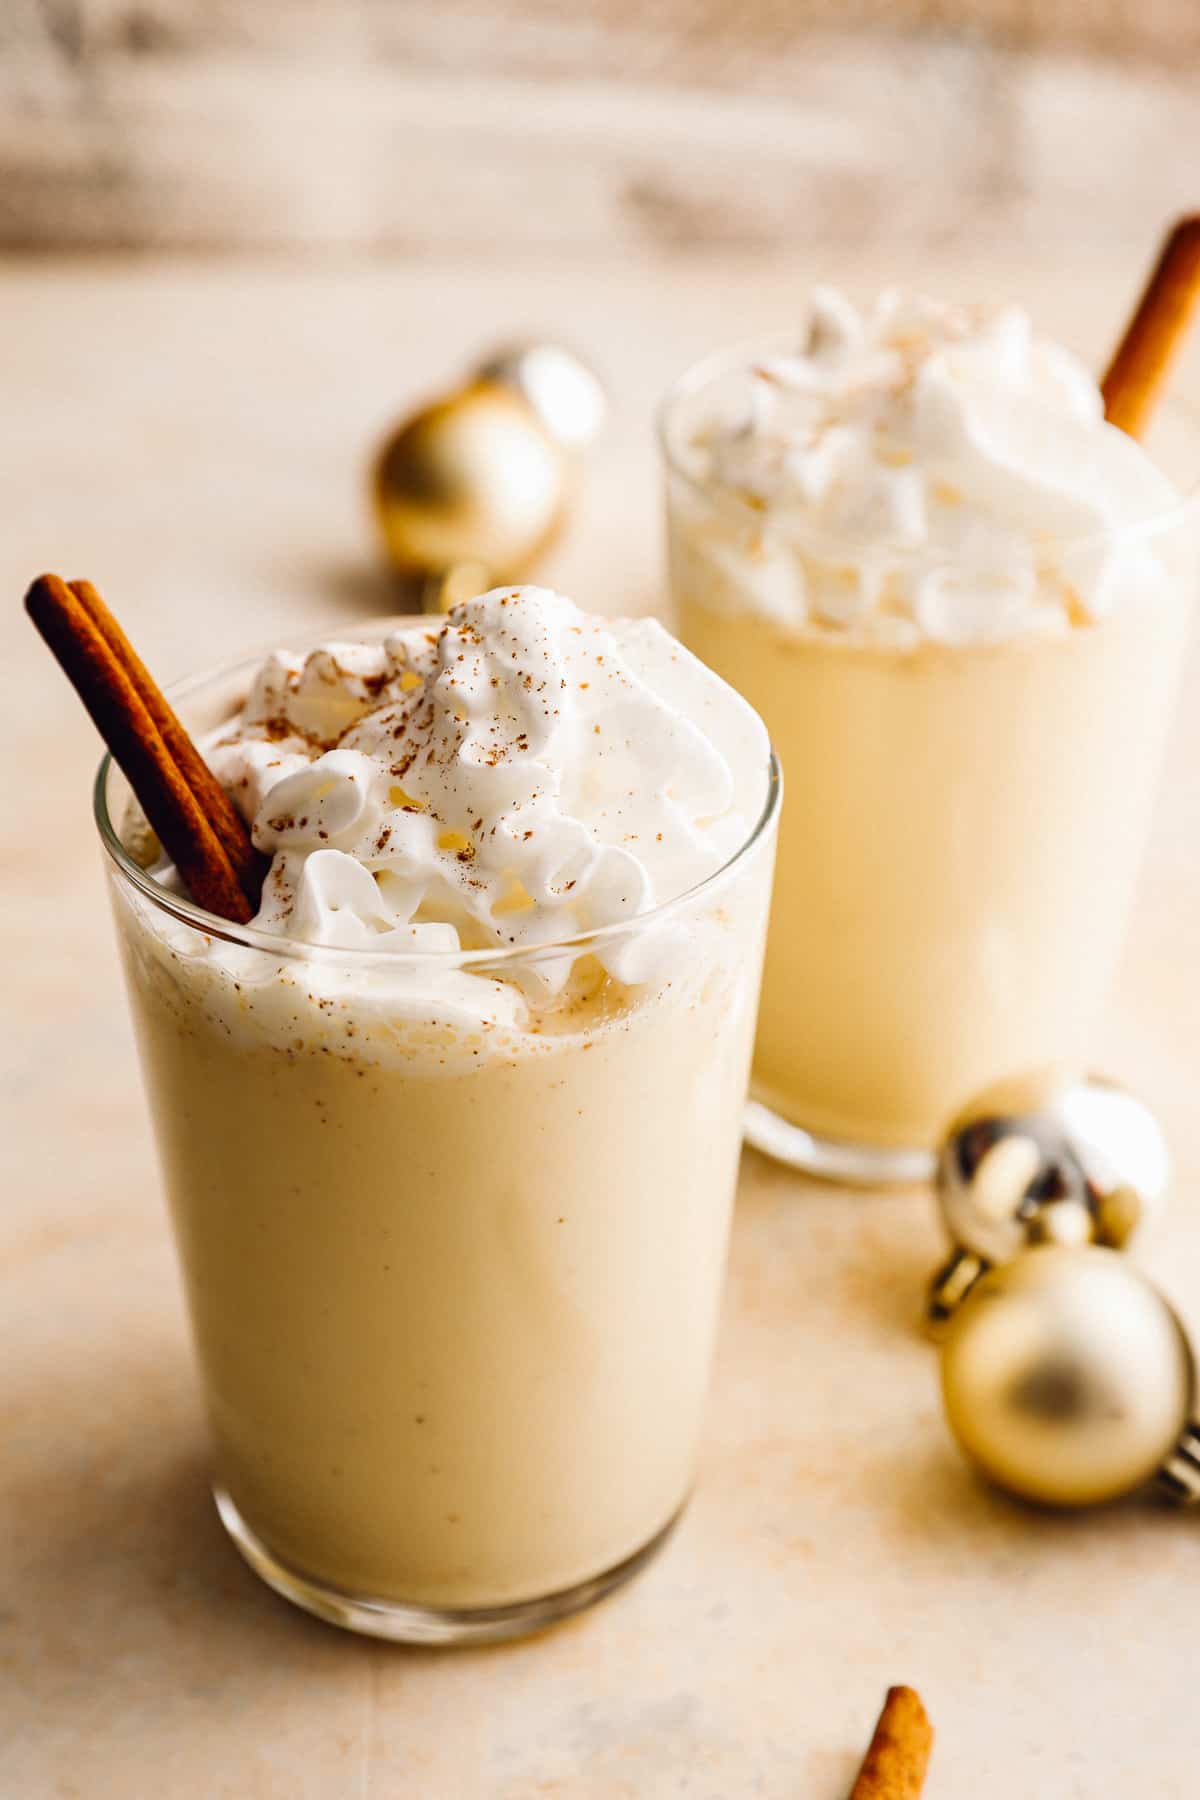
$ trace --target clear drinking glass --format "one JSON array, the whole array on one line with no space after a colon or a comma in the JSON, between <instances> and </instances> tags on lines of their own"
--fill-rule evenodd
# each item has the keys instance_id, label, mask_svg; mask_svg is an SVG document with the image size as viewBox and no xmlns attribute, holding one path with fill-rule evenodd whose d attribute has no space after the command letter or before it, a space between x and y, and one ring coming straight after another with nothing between
<instances>
[{"instance_id":1,"label":"clear drinking glass","mask_svg":"<svg viewBox=\"0 0 1200 1800\"><path fill-rule=\"evenodd\" d=\"M780 757L790 793L778 858L748 1116L748 1136L766 1152L823 1176L865 1182L920 1179L930 1172L932 1147L957 1109L997 1081L1034 1072L1079 1074L1117 961L1149 821L1197 584L1200 513L1194 494L1200 435L1191 419L1170 408L1147 448L1172 477L1187 476L1189 497L1135 533L1167 574L1093 626L999 642L890 644L808 631L771 616L772 516L704 479L692 445L696 429L743 395L747 363L782 344L776 340L724 352L695 367L667 396L661 416L674 622L684 642L760 711ZM1085 580L1096 539L1067 546Z\"/></svg>"},{"instance_id":2,"label":"clear drinking glass","mask_svg":"<svg viewBox=\"0 0 1200 1800\"><path fill-rule=\"evenodd\" d=\"M94 794L123 961L215 1445L219 1515L244 1558L275 1590L327 1620L382 1637L431 1643L491 1640L534 1629L592 1602L640 1568L670 1531L691 1483L719 1300L757 998L780 792L776 766L763 767L759 821L738 854L697 889L629 923L534 951L400 955L308 947L210 916L153 880L121 774L106 759ZM253 663L179 689L175 704L196 733L223 722L242 704ZM478 981L507 1002L514 1023L481 1029L470 998ZM415 1025L409 984L423 992L435 964L437 1000Z\"/></svg>"}]
</instances>

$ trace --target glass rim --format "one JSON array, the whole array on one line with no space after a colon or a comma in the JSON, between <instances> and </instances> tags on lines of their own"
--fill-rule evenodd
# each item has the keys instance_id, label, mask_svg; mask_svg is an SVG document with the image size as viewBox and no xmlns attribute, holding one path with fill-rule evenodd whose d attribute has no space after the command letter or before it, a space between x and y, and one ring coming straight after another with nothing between
<instances>
[{"instance_id":1,"label":"glass rim","mask_svg":"<svg viewBox=\"0 0 1200 1800\"><path fill-rule=\"evenodd\" d=\"M675 415L681 404L702 393L722 375L733 372L767 350L796 346L796 329L777 328L710 350L687 366L666 388L655 410L655 438L665 469L679 477L700 500L760 529L773 515L769 504L760 508L747 503L735 490L695 473L684 464L671 431ZM1185 419L1197 437L1197 470L1171 503L1127 525L1055 539L1056 554L1063 556L1133 538L1156 536L1200 516L1200 405L1167 394L1156 410L1158 417ZM913 546L882 537L869 545L869 551L911 552ZM1164 478L1179 487L1157 457L1146 451L1147 458Z\"/></svg>"},{"instance_id":2,"label":"glass rim","mask_svg":"<svg viewBox=\"0 0 1200 1800\"><path fill-rule=\"evenodd\" d=\"M368 945L323 945L228 920L167 889L129 854L113 821L108 804L108 782L114 770L122 773L110 750L104 753L92 783L93 815L103 847L118 875L163 913L208 937L289 960L347 960L357 965L422 966L499 970L568 951L575 957L633 931L648 929L698 901L707 891L725 883L775 825L782 802L783 772L774 748L768 745L763 804L746 836L718 868L682 892L646 910L602 926L545 942L470 949L378 949ZM165 693L174 705L216 683L258 670L264 653L258 653L170 684ZM314 640L311 631L304 634L309 643L370 641L405 623L420 625L424 615L395 615L338 632L322 629Z\"/></svg>"}]
</instances>

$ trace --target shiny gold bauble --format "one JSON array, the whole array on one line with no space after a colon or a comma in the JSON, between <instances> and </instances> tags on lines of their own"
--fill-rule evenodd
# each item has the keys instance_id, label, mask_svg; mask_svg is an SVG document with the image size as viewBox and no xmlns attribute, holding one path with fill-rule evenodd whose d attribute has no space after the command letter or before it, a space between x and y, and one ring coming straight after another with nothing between
<instances>
[{"instance_id":1,"label":"shiny gold bauble","mask_svg":"<svg viewBox=\"0 0 1200 1800\"><path fill-rule=\"evenodd\" d=\"M1046 1246L1032 1248L980 1278L954 1315L941 1348L942 1385L948 1422L961 1448L988 1478L1012 1493L1051 1506L1073 1508L1114 1500L1147 1483L1170 1457L1188 1426L1195 1388L1195 1369L1187 1339L1174 1311L1127 1259L1109 1248Z\"/></svg>"},{"instance_id":2,"label":"shiny gold bauble","mask_svg":"<svg viewBox=\"0 0 1200 1800\"><path fill-rule=\"evenodd\" d=\"M1149 1109L1131 1093L1098 1076L1067 1084L1047 1078L1032 1077L991 1089L955 1120L940 1148L937 1175L938 1200L951 1241L987 1263L1006 1263L1039 1236L1058 1242L1095 1242L1122 1249L1139 1224L1162 1208L1169 1181L1169 1156L1162 1131Z\"/></svg>"},{"instance_id":3,"label":"shiny gold bauble","mask_svg":"<svg viewBox=\"0 0 1200 1800\"><path fill-rule=\"evenodd\" d=\"M374 469L375 504L389 558L400 572L415 576L437 575L467 561L486 569L492 584L519 578L547 545L563 518L571 481L570 460L519 390L494 380L480 379L424 409L397 429L381 450Z\"/></svg>"}]
</instances>

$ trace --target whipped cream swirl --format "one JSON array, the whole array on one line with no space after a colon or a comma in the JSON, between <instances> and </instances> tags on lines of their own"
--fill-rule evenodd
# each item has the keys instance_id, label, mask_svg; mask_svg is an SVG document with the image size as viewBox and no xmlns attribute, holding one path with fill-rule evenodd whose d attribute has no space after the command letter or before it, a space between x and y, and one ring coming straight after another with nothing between
<instances>
[{"instance_id":1,"label":"whipped cream swirl","mask_svg":"<svg viewBox=\"0 0 1200 1800\"><path fill-rule=\"evenodd\" d=\"M765 796L768 743L757 714L653 621L594 619L551 591L527 587L496 590L458 606L441 624L423 618L375 643L330 643L304 656L278 651L263 664L240 716L206 752L271 861L256 926L317 945L434 952L544 945L634 917L685 892L721 867L750 834ZM631 940L619 939L599 957L622 980L643 978ZM538 977L546 988L567 980L573 958L547 959Z\"/></svg>"},{"instance_id":2,"label":"whipped cream swirl","mask_svg":"<svg viewBox=\"0 0 1200 1800\"><path fill-rule=\"evenodd\" d=\"M911 643L996 641L1028 633L1056 633L1094 622L1164 573L1143 527L1177 504L1179 496L1137 443L1104 421L1100 390L1086 368L1065 350L1034 335L1027 314L1013 306L985 311L887 292L863 313L832 289L817 289L803 346L747 362L724 411L716 401L676 448L690 474L740 498L750 516L739 522L684 512L693 547L715 567L717 603L763 611L782 623Z\"/></svg>"}]
</instances>

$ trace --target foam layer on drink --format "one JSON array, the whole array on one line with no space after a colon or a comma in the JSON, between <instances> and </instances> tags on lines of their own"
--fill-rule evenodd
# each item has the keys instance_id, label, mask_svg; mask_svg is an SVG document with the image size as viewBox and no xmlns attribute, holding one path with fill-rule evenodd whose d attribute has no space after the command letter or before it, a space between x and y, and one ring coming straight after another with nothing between
<instances>
[{"instance_id":1,"label":"foam layer on drink","mask_svg":"<svg viewBox=\"0 0 1200 1800\"><path fill-rule=\"evenodd\" d=\"M1164 580L1147 532L1180 498L1138 444L1105 421L1097 382L1068 351L1034 334L1028 315L1018 307L966 307L888 292L862 312L834 290L821 288L812 295L807 333L793 350L750 356L723 381L677 409L671 429L673 458L703 489L689 513L686 492L676 496L682 547L708 564L710 603L763 614L783 625L898 644L995 642L1031 634L1059 634L1094 622ZM727 498L724 512L710 503L713 490Z\"/></svg>"},{"instance_id":2,"label":"foam layer on drink","mask_svg":"<svg viewBox=\"0 0 1200 1800\"><path fill-rule=\"evenodd\" d=\"M405 1027L406 1042L425 1054L429 1040L413 1027L440 1033L573 1029L620 1011L620 994L649 982L685 981L701 923L694 908L675 909L633 926L713 876L751 836L765 799L768 747L764 727L747 704L652 620L601 620L546 589L507 587L466 602L444 620L408 623L376 643L329 643L304 655L276 651L262 663L239 715L216 735L206 752L271 862L254 928L287 944L278 966L232 943L165 926L176 959L187 948L190 981L223 981L243 1021L302 1042L315 1028L336 1038L335 1023L356 1041Z\"/></svg>"}]
</instances>

